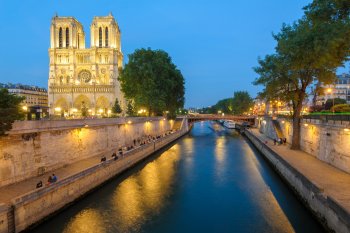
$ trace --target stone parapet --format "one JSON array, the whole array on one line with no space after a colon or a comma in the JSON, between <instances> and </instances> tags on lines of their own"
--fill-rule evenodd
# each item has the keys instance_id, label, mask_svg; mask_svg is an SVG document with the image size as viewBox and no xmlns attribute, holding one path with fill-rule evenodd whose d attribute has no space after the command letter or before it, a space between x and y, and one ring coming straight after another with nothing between
<instances>
[{"instance_id":1,"label":"stone parapet","mask_svg":"<svg viewBox=\"0 0 350 233\"><path fill-rule=\"evenodd\" d=\"M20 232L51 215L70 203L96 188L111 178L133 166L155 152L187 133L187 127L186 127L173 133L156 141L137 148L126 153L119 160L109 159L102 163L97 164L82 171L68 177L62 179L52 185L34 190L11 200L11 205L13 208L13 217L8 211L7 218L14 218L14 225L13 232ZM2 214L0 205L0 222ZM0 233L12 231L1 231ZM0 223L0 231L2 226Z\"/></svg>"}]
</instances>

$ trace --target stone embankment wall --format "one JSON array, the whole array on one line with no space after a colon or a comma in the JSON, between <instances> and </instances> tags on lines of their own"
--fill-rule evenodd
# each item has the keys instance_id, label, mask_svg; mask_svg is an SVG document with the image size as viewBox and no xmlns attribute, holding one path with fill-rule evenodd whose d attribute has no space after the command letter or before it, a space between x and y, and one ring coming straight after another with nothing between
<instances>
[{"instance_id":1,"label":"stone embankment wall","mask_svg":"<svg viewBox=\"0 0 350 233\"><path fill-rule=\"evenodd\" d=\"M137 148L125 153L122 158L115 160L109 158L106 162L100 163L73 175L62 179L50 186L44 187L12 199L10 205L4 205L0 203L0 233L16 232L20 232L37 222L54 213L96 187L141 161L156 151L160 149L187 133L189 129L187 124L187 120L183 120L181 124L181 129L177 129L174 133L150 143Z\"/></svg>"},{"instance_id":2,"label":"stone embankment wall","mask_svg":"<svg viewBox=\"0 0 350 233\"><path fill-rule=\"evenodd\" d=\"M350 173L350 121L333 121L323 122L319 120L308 120L304 119L301 123L301 138L300 142L302 150L333 166L346 172ZM287 139L287 142L291 142L293 129L291 120L280 118L278 120L284 135ZM276 133L274 131L272 124L271 118L265 118L261 123L260 131L272 139L275 138Z\"/></svg>"},{"instance_id":3,"label":"stone embankment wall","mask_svg":"<svg viewBox=\"0 0 350 233\"><path fill-rule=\"evenodd\" d=\"M123 146L132 144L134 139L138 138L144 135L156 135L161 134L173 127L175 121L158 118L115 118L78 120L24 121L15 123L8 136L4 137L0 137L0 187L42 174L49 171L83 159L101 154L102 155Z\"/></svg>"},{"instance_id":4,"label":"stone embankment wall","mask_svg":"<svg viewBox=\"0 0 350 233\"><path fill-rule=\"evenodd\" d=\"M273 167L297 194L306 205L322 223L325 226L332 231L339 232L350 232L350 224L349 226L350 218L349 213L340 206L336 201L329 197L324 195L322 190L319 188L302 174L295 169L256 137L248 131L244 133L256 147L265 157Z\"/></svg>"}]
</instances>

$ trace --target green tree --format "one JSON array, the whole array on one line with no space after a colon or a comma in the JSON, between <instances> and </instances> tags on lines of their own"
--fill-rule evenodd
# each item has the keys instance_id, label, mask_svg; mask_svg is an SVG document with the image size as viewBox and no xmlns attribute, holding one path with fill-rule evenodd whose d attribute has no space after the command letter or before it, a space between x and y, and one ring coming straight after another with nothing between
<instances>
[{"instance_id":1,"label":"green tree","mask_svg":"<svg viewBox=\"0 0 350 233\"><path fill-rule=\"evenodd\" d=\"M87 117L88 115L88 107L87 109L86 105L84 101L82 101L81 110L81 114L83 117Z\"/></svg>"},{"instance_id":2,"label":"green tree","mask_svg":"<svg viewBox=\"0 0 350 233\"><path fill-rule=\"evenodd\" d=\"M250 96L248 92L244 91L236 91L238 92L234 92L234 95L232 100L233 112L236 115L240 115L244 113L249 111L249 109L254 105L253 100Z\"/></svg>"},{"instance_id":3,"label":"green tree","mask_svg":"<svg viewBox=\"0 0 350 233\"><path fill-rule=\"evenodd\" d=\"M219 100L215 105L211 107L213 113L218 113L220 110L223 113L228 114L232 114L233 112L233 99L231 98L227 98L225 99Z\"/></svg>"},{"instance_id":4,"label":"green tree","mask_svg":"<svg viewBox=\"0 0 350 233\"><path fill-rule=\"evenodd\" d=\"M335 74L337 67L342 66L347 59L350 49L350 35L349 12L350 6L348 1L340 0L315 0L304 8L305 14L301 19L291 25L283 25L281 31L273 37L277 40L276 54L266 56L264 59L259 59L259 66L254 69L259 75L254 84L266 86L261 95L267 99L280 98L292 103L293 115L293 133L291 149L300 149L300 121L303 104L307 95L308 88L312 83L317 82L328 84L335 81Z\"/></svg>"},{"instance_id":5,"label":"green tree","mask_svg":"<svg viewBox=\"0 0 350 233\"><path fill-rule=\"evenodd\" d=\"M116 114L118 114L122 113L122 109L119 102L118 98L116 98L115 101L114 105L112 109L112 112Z\"/></svg>"},{"instance_id":6,"label":"green tree","mask_svg":"<svg viewBox=\"0 0 350 233\"><path fill-rule=\"evenodd\" d=\"M135 114L134 107L131 101L128 101L126 114L129 116L134 116Z\"/></svg>"},{"instance_id":7,"label":"green tree","mask_svg":"<svg viewBox=\"0 0 350 233\"><path fill-rule=\"evenodd\" d=\"M7 89L1 88L0 89L0 136L5 135L7 131L11 130L13 122L16 120L20 120L23 119L24 115L20 108L20 104L24 99L24 97L21 97L10 94Z\"/></svg>"},{"instance_id":8,"label":"green tree","mask_svg":"<svg viewBox=\"0 0 350 233\"><path fill-rule=\"evenodd\" d=\"M121 86L126 98L134 100L133 101L135 109L146 108L150 116L151 115L162 115L166 110L171 114L175 113L177 109L182 108L184 104L184 79L180 71L173 63L169 55L165 52L161 50L153 50L149 49L137 49L134 53L129 55L129 62L122 71L119 79Z\"/></svg>"}]
</instances>

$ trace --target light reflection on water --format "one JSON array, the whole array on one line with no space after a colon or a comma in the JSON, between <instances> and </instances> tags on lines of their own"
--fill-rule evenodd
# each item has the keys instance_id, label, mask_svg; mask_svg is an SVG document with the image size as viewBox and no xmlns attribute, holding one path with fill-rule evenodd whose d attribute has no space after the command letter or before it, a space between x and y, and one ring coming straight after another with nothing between
<instances>
[{"instance_id":1,"label":"light reflection on water","mask_svg":"<svg viewBox=\"0 0 350 233\"><path fill-rule=\"evenodd\" d=\"M260 232L265 233L276 232L324 232L321 228L290 192L266 163L262 161L254 150L237 133L208 129L208 123L200 123L195 126L191 133L143 167L138 168L124 179L113 181L39 227L33 232L96 233L141 232L163 233L192 232L237 232L241 233Z\"/></svg>"}]
</instances>

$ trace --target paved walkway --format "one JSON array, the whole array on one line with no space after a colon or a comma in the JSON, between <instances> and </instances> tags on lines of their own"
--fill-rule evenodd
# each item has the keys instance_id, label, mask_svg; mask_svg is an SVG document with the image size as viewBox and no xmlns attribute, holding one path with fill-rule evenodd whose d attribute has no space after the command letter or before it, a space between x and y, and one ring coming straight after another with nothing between
<instances>
[{"instance_id":1,"label":"paved walkway","mask_svg":"<svg viewBox=\"0 0 350 233\"><path fill-rule=\"evenodd\" d=\"M313 156L305 152L301 151L290 150L288 145L274 145L272 140L259 132L258 129L251 129L250 131L263 142L268 141L267 145L293 167L301 173L307 178L321 190L323 190L324 194L333 198L340 205L350 213L350 174L342 171L326 163L319 160Z\"/></svg>"},{"instance_id":2,"label":"paved walkway","mask_svg":"<svg viewBox=\"0 0 350 233\"><path fill-rule=\"evenodd\" d=\"M63 179L90 167L99 163L102 155L96 156L81 160L63 167L46 173L40 176L35 177L27 179L18 183L13 184L5 186L0 188L0 203L9 203L11 199L15 197L20 196L35 189L37 184L41 179L44 187L47 183L48 177L54 173L59 179ZM108 155L107 159L110 159L110 155Z\"/></svg>"}]
</instances>

